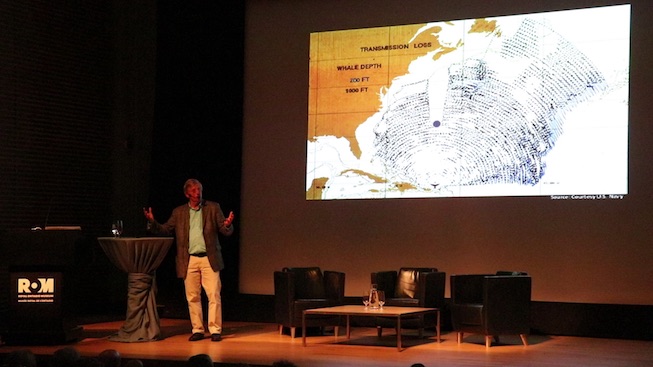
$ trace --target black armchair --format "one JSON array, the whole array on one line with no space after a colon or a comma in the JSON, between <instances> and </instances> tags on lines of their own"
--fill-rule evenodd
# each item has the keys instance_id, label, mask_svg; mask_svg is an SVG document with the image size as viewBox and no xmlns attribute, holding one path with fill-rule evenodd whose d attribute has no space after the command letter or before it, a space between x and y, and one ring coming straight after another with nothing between
<instances>
[{"instance_id":1,"label":"black armchair","mask_svg":"<svg viewBox=\"0 0 653 367\"><path fill-rule=\"evenodd\" d=\"M397 271L383 271L371 273L371 283L376 285L378 290L384 291L386 299L385 306L444 308L445 303L444 298L446 276L446 272L440 272L435 268L405 267ZM396 327L396 323L394 319L381 318L377 318L376 323L378 335L381 336L383 327ZM418 318L414 321L409 319L401 324L407 328L416 327L419 329L421 336L425 322L422 318ZM435 315L426 315L428 324L433 324L435 320L430 320Z\"/></svg>"},{"instance_id":2,"label":"black armchair","mask_svg":"<svg viewBox=\"0 0 653 367\"><path fill-rule=\"evenodd\" d=\"M302 316L304 310L325 307L335 306L344 304L345 273L333 271L323 271L318 267L302 267L300 268L287 268L274 272L275 314L276 321L279 326L279 332L283 334L284 328L289 328L291 337L295 337L295 329L302 326ZM313 327L335 326L336 334L340 323L340 316L312 316L306 319L306 326Z\"/></svg>"},{"instance_id":3,"label":"black armchair","mask_svg":"<svg viewBox=\"0 0 653 367\"><path fill-rule=\"evenodd\" d=\"M462 344L464 333L484 334L486 347L491 347L493 337L497 343L500 335L520 334L523 345L528 345L527 336L530 332L531 277L527 273L502 271L495 274L451 275L450 279L451 291L451 313L453 330L457 332L457 341Z\"/></svg>"}]
</instances>

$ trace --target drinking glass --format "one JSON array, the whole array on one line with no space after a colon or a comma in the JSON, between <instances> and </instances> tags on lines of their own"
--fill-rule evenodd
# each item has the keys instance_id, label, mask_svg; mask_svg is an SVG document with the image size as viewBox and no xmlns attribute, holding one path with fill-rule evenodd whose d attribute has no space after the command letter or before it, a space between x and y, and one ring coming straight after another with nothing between
<instances>
[{"instance_id":1,"label":"drinking glass","mask_svg":"<svg viewBox=\"0 0 653 367\"><path fill-rule=\"evenodd\" d=\"M114 237L117 237L115 238L121 237L121 235L123 231L123 221L121 220L114 220L112 224L111 231Z\"/></svg>"},{"instance_id":2,"label":"drinking glass","mask_svg":"<svg viewBox=\"0 0 653 367\"><path fill-rule=\"evenodd\" d=\"M365 307L368 307L370 302L370 296L369 291L365 291L363 296L362 299L363 303Z\"/></svg>"},{"instance_id":3,"label":"drinking glass","mask_svg":"<svg viewBox=\"0 0 653 367\"><path fill-rule=\"evenodd\" d=\"M382 308L384 306L385 302L385 295L384 291L378 291L378 293L379 307Z\"/></svg>"}]
</instances>

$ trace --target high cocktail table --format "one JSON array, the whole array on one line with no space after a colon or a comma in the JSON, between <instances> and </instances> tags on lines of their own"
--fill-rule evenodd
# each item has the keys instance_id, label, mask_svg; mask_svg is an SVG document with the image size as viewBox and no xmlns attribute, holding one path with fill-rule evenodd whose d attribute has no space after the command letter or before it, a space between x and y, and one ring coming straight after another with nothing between
<instances>
[{"instance_id":1,"label":"high cocktail table","mask_svg":"<svg viewBox=\"0 0 653 367\"><path fill-rule=\"evenodd\" d=\"M303 311L302 320L302 340L303 346L306 346L306 317L313 315L333 315L346 316L346 338L350 339L350 316L393 317L397 319L397 350L402 351L401 326L401 320L405 317L412 317L417 316L421 318L426 314L431 313L436 313L436 328L437 342L440 342L440 308L407 307L385 306L381 308L371 308L360 305L344 305L339 306L311 309Z\"/></svg>"},{"instance_id":2,"label":"high cocktail table","mask_svg":"<svg viewBox=\"0 0 653 367\"><path fill-rule=\"evenodd\" d=\"M116 237L99 237L98 241L111 262L120 269L128 273L128 287L126 320L117 334L109 336L109 340L121 342L139 342L152 341L161 339L160 324L156 301L156 269L161 264L173 242L173 237L148 237L138 238Z\"/></svg>"}]
</instances>

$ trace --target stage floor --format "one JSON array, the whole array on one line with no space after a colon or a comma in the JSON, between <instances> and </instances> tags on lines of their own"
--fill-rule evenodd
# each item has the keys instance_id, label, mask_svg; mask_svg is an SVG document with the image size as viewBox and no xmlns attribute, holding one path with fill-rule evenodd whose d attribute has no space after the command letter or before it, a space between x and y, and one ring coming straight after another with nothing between
<instances>
[{"instance_id":1,"label":"stage floor","mask_svg":"<svg viewBox=\"0 0 653 367\"><path fill-rule=\"evenodd\" d=\"M653 366L653 341L644 341L533 335L529 336L529 346L523 346L518 336L503 336L500 344L486 349L483 336L467 335L463 344L457 344L455 332L443 332L441 343L436 343L434 332L426 331L424 338L419 338L415 330L402 331L404 350L398 351L396 347L396 335L393 330L385 329L382 337L378 339L375 328L352 327L351 339L347 340L344 334L345 328L341 327L337 338L329 331L324 335L307 337L307 347L302 347L302 337L291 338L287 335L279 335L277 325L261 323L226 322L224 326L223 341L216 343L207 339L196 342L189 342L189 321L180 319L161 319L163 340L138 343L125 343L109 341L108 337L119 330L122 321L83 324L83 339L67 345L75 347L85 357L97 356L104 349L116 349L126 359L140 359L144 361L185 361L192 355L203 353L210 355L216 364L270 366L273 362L283 359L293 362L299 367L396 366L410 367L413 363L421 363L427 366ZM38 355L50 355L64 345L32 346L11 346L5 345L0 347L0 354L5 354L17 349L29 349Z\"/></svg>"}]
</instances>

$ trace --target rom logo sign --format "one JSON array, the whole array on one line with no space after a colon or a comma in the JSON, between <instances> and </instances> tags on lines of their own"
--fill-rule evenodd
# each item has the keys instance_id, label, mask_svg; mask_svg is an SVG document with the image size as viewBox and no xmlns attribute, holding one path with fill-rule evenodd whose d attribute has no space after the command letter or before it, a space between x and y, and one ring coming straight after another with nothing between
<instances>
[{"instance_id":1,"label":"rom logo sign","mask_svg":"<svg viewBox=\"0 0 653 367\"><path fill-rule=\"evenodd\" d=\"M17 290L18 294L24 294L47 293L54 293L55 289L55 278L37 278L36 280L32 280L27 278L18 278L17 283Z\"/></svg>"}]
</instances>

